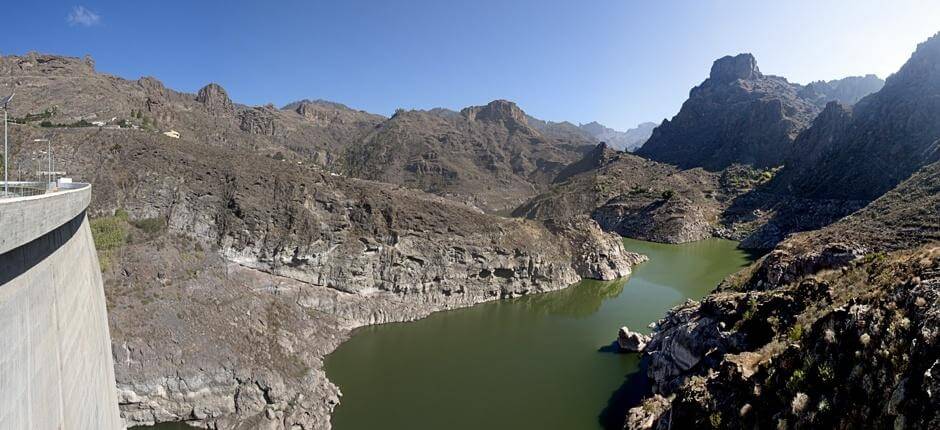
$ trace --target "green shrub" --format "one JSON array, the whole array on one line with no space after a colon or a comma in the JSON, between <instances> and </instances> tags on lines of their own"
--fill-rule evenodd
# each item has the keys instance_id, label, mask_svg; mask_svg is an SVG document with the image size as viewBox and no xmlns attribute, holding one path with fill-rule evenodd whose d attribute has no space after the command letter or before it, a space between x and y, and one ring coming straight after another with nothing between
<instances>
[{"instance_id":1,"label":"green shrub","mask_svg":"<svg viewBox=\"0 0 940 430\"><path fill-rule=\"evenodd\" d=\"M718 429L718 428L722 428L721 423L722 425L722 421L720 413L716 412L714 413L713 413L709 416L709 420L712 427Z\"/></svg>"},{"instance_id":2,"label":"green shrub","mask_svg":"<svg viewBox=\"0 0 940 430\"><path fill-rule=\"evenodd\" d=\"M795 392L799 390L804 385L805 379L805 374L803 370L797 368L793 373L789 379L786 384L787 387L790 391Z\"/></svg>"},{"instance_id":3,"label":"green shrub","mask_svg":"<svg viewBox=\"0 0 940 430\"><path fill-rule=\"evenodd\" d=\"M792 342L798 342L802 338L803 334L803 326L800 324L795 324L791 329L788 334L788 339Z\"/></svg>"},{"instance_id":4,"label":"green shrub","mask_svg":"<svg viewBox=\"0 0 940 430\"><path fill-rule=\"evenodd\" d=\"M96 249L99 251L106 251L120 247L126 243L127 235L126 212L124 218L118 215L93 219L90 223Z\"/></svg>"},{"instance_id":5,"label":"green shrub","mask_svg":"<svg viewBox=\"0 0 940 430\"><path fill-rule=\"evenodd\" d=\"M137 228L152 236L161 232L166 227L166 223L164 219L160 217L153 218L145 218L137 220L131 221L131 224Z\"/></svg>"},{"instance_id":6,"label":"green shrub","mask_svg":"<svg viewBox=\"0 0 940 430\"><path fill-rule=\"evenodd\" d=\"M668 200L672 199L675 195L675 192L672 190L666 190L662 192L662 197L664 200Z\"/></svg>"}]
</instances>

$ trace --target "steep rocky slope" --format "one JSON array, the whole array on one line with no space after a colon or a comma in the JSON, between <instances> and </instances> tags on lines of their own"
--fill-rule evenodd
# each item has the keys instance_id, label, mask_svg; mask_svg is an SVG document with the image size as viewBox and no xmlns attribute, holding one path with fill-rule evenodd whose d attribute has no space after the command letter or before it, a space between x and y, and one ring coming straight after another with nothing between
<instances>
[{"instance_id":1,"label":"steep rocky slope","mask_svg":"<svg viewBox=\"0 0 940 430\"><path fill-rule=\"evenodd\" d=\"M715 234L718 228L717 220L722 209L732 197L744 191L722 185L721 175L700 169L682 170L670 165L647 160L632 154L614 151L601 144L581 160L569 166L559 174L553 187L515 210L512 215L538 219L564 219L589 215L605 229L628 237L670 243L686 242L701 239ZM743 182L735 184L745 187L749 186Z\"/></svg>"},{"instance_id":2,"label":"steep rocky slope","mask_svg":"<svg viewBox=\"0 0 940 430\"><path fill-rule=\"evenodd\" d=\"M651 122L644 122L635 127L622 132L610 128L596 122L593 122L579 125L580 129L588 133L599 141L605 142L612 148L622 151L633 152L644 144L649 138L658 124Z\"/></svg>"},{"instance_id":3,"label":"steep rocky slope","mask_svg":"<svg viewBox=\"0 0 940 430\"><path fill-rule=\"evenodd\" d=\"M232 102L223 88L211 83L195 94L189 94L166 88L159 80L147 77L133 81L95 72L93 60L31 53L26 55L0 57L0 76L17 89L16 103L11 105L11 114L15 120L33 125L42 125L51 132L67 127L85 127L97 122L104 127L151 131L177 131L183 136L221 147L245 148L285 158L301 159L335 168L336 155L342 148L359 139L384 120L381 116L353 110L341 105L322 102L300 102L281 110L271 106L247 107Z\"/></svg>"},{"instance_id":4,"label":"steep rocky slope","mask_svg":"<svg viewBox=\"0 0 940 430\"><path fill-rule=\"evenodd\" d=\"M934 163L858 212L823 229L792 236L757 263L728 279L717 291L700 302L689 302L672 310L654 329L653 339L646 351L654 394L629 414L626 428L710 427L715 428L748 428L759 427L818 428L884 427L935 428L938 424L935 375L940 355L938 315L940 274L940 163Z\"/></svg>"},{"instance_id":5,"label":"steep rocky slope","mask_svg":"<svg viewBox=\"0 0 940 430\"><path fill-rule=\"evenodd\" d=\"M940 33L918 46L912 56L898 72L888 78L882 89L857 103L851 110L830 107L831 113L813 127L795 147L796 151L774 182L774 188L779 192L814 198L832 198L852 200L873 200L904 180L920 167L940 159L940 90Z\"/></svg>"},{"instance_id":6,"label":"steep rocky slope","mask_svg":"<svg viewBox=\"0 0 940 430\"><path fill-rule=\"evenodd\" d=\"M869 74L864 76L853 76L835 80L825 81L816 81L806 85L801 92L801 97L813 100L819 105L823 106L831 101L836 101L843 104L854 104L866 96L880 90L886 82L873 74Z\"/></svg>"},{"instance_id":7,"label":"steep rocky slope","mask_svg":"<svg viewBox=\"0 0 940 430\"><path fill-rule=\"evenodd\" d=\"M507 212L545 188L564 166L580 158L592 146L583 134L552 133L550 138L528 124L528 116L512 102L497 100L483 106L468 107L458 113L444 110L424 111L400 111L360 143L347 149L345 156L346 171L349 175L417 188L473 205L489 212Z\"/></svg>"},{"instance_id":8,"label":"steep rocky slope","mask_svg":"<svg viewBox=\"0 0 940 430\"><path fill-rule=\"evenodd\" d=\"M677 115L671 120L666 120L654 130L649 140L637 151L639 155L685 168L702 167L711 170L719 170L736 163L749 164L758 167L771 167L781 164L796 136L806 128L820 110L813 101L801 97L799 85L789 83L785 78L761 74L753 56L747 53L735 56L726 56L714 62L708 79L693 89Z\"/></svg>"},{"instance_id":9,"label":"steep rocky slope","mask_svg":"<svg viewBox=\"0 0 940 430\"><path fill-rule=\"evenodd\" d=\"M127 232L103 256L117 372L123 415L132 423L189 420L196 424L226 428L328 428L328 415L338 400L338 391L322 375L322 359L357 325L421 318L432 311L470 305L483 301L563 288L586 276L607 279L625 276L639 257L624 251L618 237L602 232L590 219L551 223L495 218L449 200L396 186L335 176L313 167L240 150L138 131L78 128L60 131L56 139L60 166L79 180L91 181L95 186L90 216L122 226L111 228ZM17 137L38 137L41 129L24 126L14 129ZM17 151L17 164L30 154Z\"/></svg>"},{"instance_id":10,"label":"steep rocky slope","mask_svg":"<svg viewBox=\"0 0 940 430\"><path fill-rule=\"evenodd\" d=\"M57 168L77 180L94 183L91 215L105 276L121 410L130 424L181 420L209 428L329 428L329 413L338 402L339 390L324 377L321 361L355 326L420 318L432 312L502 298L562 288L585 277L608 279L625 276L641 256L625 252L618 237L602 231L586 218L545 223L488 216L463 204L399 186L343 177L330 171L340 159L321 157L325 168L312 161L317 150L328 156L350 136L373 129L381 118L325 102L299 102L283 109L243 107L231 102L220 86L209 85L194 95L168 90L151 78L132 82L95 73L88 61L50 56L3 57L4 77L17 82L18 101L10 114L20 122L12 127L12 177L28 177L44 159L43 150L28 143L53 131ZM489 121L488 112L476 111L467 116ZM159 133L171 129L181 132L178 139ZM105 118L101 127L81 122Z\"/></svg>"}]
</instances>

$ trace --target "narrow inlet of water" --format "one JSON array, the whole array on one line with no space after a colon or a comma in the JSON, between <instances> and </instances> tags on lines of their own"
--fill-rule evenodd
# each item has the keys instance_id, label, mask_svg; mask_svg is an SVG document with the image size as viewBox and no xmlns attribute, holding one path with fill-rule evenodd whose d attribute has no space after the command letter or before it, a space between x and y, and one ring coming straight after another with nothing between
<instances>
[{"instance_id":1,"label":"narrow inlet of water","mask_svg":"<svg viewBox=\"0 0 940 430\"><path fill-rule=\"evenodd\" d=\"M343 396L332 420L334 430L397 429L622 429L625 407L649 389L637 354L617 354L612 344L620 325L648 333L647 325L663 316L665 311L689 298L700 298L714 288L720 280L752 261L733 241L710 239L682 245L669 245L624 239L626 249L647 255L651 260L636 267L630 279L611 282L585 281L565 290L478 305L470 308L437 313L418 321L357 328L349 340L326 358L326 375L341 388Z\"/></svg>"}]
</instances>

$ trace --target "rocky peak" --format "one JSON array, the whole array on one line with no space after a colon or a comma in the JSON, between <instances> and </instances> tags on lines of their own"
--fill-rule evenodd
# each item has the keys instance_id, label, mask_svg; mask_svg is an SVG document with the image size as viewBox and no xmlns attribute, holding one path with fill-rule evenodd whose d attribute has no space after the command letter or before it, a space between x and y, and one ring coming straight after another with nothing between
<instances>
[{"instance_id":1,"label":"rocky peak","mask_svg":"<svg viewBox=\"0 0 940 430\"><path fill-rule=\"evenodd\" d=\"M219 84L211 83L199 90L195 101L204 104L209 111L215 113L234 113L234 106L226 91Z\"/></svg>"},{"instance_id":2,"label":"rocky peak","mask_svg":"<svg viewBox=\"0 0 940 430\"><path fill-rule=\"evenodd\" d=\"M469 121L501 122L508 125L510 124L528 125L525 112L521 109L513 102L500 99L491 102L484 106L476 106L465 108L461 112Z\"/></svg>"},{"instance_id":3,"label":"rocky peak","mask_svg":"<svg viewBox=\"0 0 940 430\"><path fill-rule=\"evenodd\" d=\"M934 88L940 88L940 32L920 44L910 58L902 67L898 72L888 78L884 87L903 86L928 86Z\"/></svg>"},{"instance_id":4,"label":"rocky peak","mask_svg":"<svg viewBox=\"0 0 940 430\"><path fill-rule=\"evenodd\" d=\"M606 142L600 142L589 152L584 155L580 160L565 167L555 178L553 182L558 183L563 182L573 176L589 171L594 170L609 163L613 159L617 156L617 151L610 148Z\"/></svg>"},{"instance_id":5,"label":"rocky peak","mask_svg":"<svg viewBox=\"0 0 940 430\"><path fill-rule=\"evenodd\" d=\"M763 76L759 70L755 59L751 53L743 53L735 56L725 56L715 61L712 66L710 73L710 79L714 81L723 83L732 82L739 79L746 80L759 78Z\"/></svg>"}]
</instances>

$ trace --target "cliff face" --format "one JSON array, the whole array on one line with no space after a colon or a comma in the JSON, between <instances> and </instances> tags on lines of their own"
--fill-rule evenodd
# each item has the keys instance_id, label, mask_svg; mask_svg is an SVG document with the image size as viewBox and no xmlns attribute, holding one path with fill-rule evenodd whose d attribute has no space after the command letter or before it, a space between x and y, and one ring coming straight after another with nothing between
<instances>
[{"instance_id":1,"label":"cliff face","mask_svg":"<svg viewBox=\"0 0 940 430\"><path fill-rule=\"evenodd\" d=\"M728 56L715 61L708 79L691 90L689 97L675 117L662 123L636 153L654 160L677 165L684 168L701 167L711 170L719 170L736 163L747 164L762 168L776 166L782 163L798 133L806 128L819 111L817 105L800 96L800 86L788 82L783 78L761 74L754 57L749 54L741 54L733 57Z\"/></svg>"},{"instance_id":2,"label":"cliff face","mask_svg":"<svg viewBox=\"0 0 940 430\"><path fill-rule=\"evenodd\" d=\"M325 378L321 360L358 325L417 319L435 311L509 297L563 288L585 277L609 279L625 276L641 257L625 251L618 236L602 232L593 221L583 218L550 223L494 217L461 203L399 186L349 178L331 171L343 162L339 148L364 131L372 133L381 118L331 103L303 101L280 110L271 106L249 108L233 103L221 87L211 84L194 95L169 90L153 78L129 81L95 73L89 63L57 56L3 57L2 70L19 83L18 92L26 101L10 114L19 121L10 132L26 143L54 129L57 167L76 179L94 183L95 191L89 214L111 240L101 252L122 415L132 424L185 420L210 428L329 428L329 414L339 399L338 389ZM460 119L479 133L503 131L532 139L522 117L508 105L479 110ZM14 175L26 175L42 155L27 145L15 145L11 160ZM177 140L159 133L171 128L182 134ZM106 126L87 126L92 119L105 121Z\"/></svg>"},{"instance_id":3,"label":"cliff face","mask_svg":"<svg viewBox=\"0 0 940 430\"><path fill-rule=\"evenodd\" d=\"M498 299L563 288L585 277L611 279L627 275L640 257L624 251L618 237L604 232L587 219L548 224L494 217L442 198L389 185L334 176L310 166L154 134L129 135L119 130L66 130L57 137L64 168L97 184L91 215L125 214L126 241L103 257L122 414L132 423L193 420L201 425L240 428L328 427L329 413L338 400L338 391L322 374L322 360L355 326L415 319L436 311Z\"/></svg>"},{"instance_id":4,"label":"cliff face","mask_svg":"<svg viewBox=\"0 0 940 430\"><path fill-rule=\"evenodd\" d=\"M813 198L834 198L850 200L872 200L883 194L907 178L920 167L940 159L940 122L936 121L940 113L940 34L919 45L905 66L889 78L882 89L856 104L849 124L840 125L841 130L830 130L832 121L821 121L813 128L824 128L823 131L812 130L797 146L793 157L774 184L777 189L793 194Z\"/></svg>"},{"instance_id":5,"label":"cliff face","mask_svg":"<svg viewBox=\"0 0 940 430\"><path fill-rule=\"evenodd\" d=\"M701 302L690 302L671 311L657 326L646 352L655 395L629 413L627 428L712 427L748 428L773 426L843 428L900 425L909 428L932 428L938 426L937 399L930 394L936 384L932 376L940 350L937 288L940 284L940 178L940 164L934 163L858 212L823 229L792 236L755 264L730 278Z\"/></svg>"}]
</instances>

